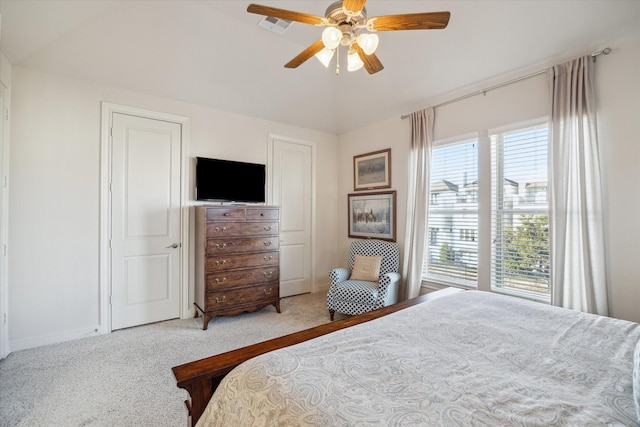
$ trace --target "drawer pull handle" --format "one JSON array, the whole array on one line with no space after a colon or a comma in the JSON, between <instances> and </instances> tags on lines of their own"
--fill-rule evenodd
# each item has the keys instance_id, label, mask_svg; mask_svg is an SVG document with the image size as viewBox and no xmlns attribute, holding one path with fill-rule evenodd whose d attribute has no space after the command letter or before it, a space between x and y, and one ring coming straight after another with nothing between
<instances>
[{"instance_id":1,"label":"drawer pull handle","mask_svg":"<svg viewBox=\"0 0 640 427\"><path fill-rule=\"evenodd\" d=\"M260 216L264 217L265 215L265 213L263 212L259 214L261 215Z\"/></svg>"},{"instance_id":2,"label":"drawer pull handle","mask_svg":"<svg viewBox=\"0 0 640 427\"><path fill-rule=\"evenodd\" d=\"M222 215L225 216L229 216L229 214L230 213L226 212Z\"/></svg>"},{"instance_id":3,"label":"drawer pull handle","mask_svg":"<svg viewBox=\"0 0 640 427\"><path fill-rule=\"evenodd\" d=\"M267 289L263 289L264 294L269 295L267 294L271 294L272 290L272 288L269 288L267 292Z\"/></svg>"},{"instance_id":4,"label":"drawer pull handle","mask_svg":"<svg viewBox=\"0 0 640 427\"><path fill-rule=\"evenodd\" d=\"M219 278L215 278L214 282L215 281L217 283L222 283L226 282L226 277L224 277L220 280Z\"/></svg>"},{"instance_id":5,"label":"drawer pull handle","mask_svg":"<svg viewBox=\"0 0 640 427\"><path fill-rule=\"evenodd\" d=\"M265 272L262 274L266 277L271 277L273 273L272 271L268 271L270 272Z\"/></svg>"},{"instance_id":6,"label":"drawer pull handle","mask_svg":"<svg viewBox=\"0 0 640 427\"><path fill-rule=\"evenodd\" d=\"M266 261L272 260L274 258L271 256L265 256L262 258Z\"/></svg>"},{"instance_id":7,"label":"drawer pull handle","mask_svg":"<svg viewBox=\"0 0 640 427\"><path fill-rule=\"evenodd\" d=\"M222 303L226 298L226 296L222 296L221 300L219 297L215 297L217 303Z\"/></svg>"},{"instance_id":8,"label":"drawer pull handle","mask_svg":"<svg viewBox=\"0 0 640 427\"><path fill-rule=\"evenodd\" d=\"M221 260L223 261L216 260L216 264L217 266L224 265L228 262L227 261L225 258L225 260Z\"/></svg>"},{"instance_id":9,"label":"drawer pull handle","mask_svg":"<svg viewBox=\"0 0 640 427\"><path fill-rule=\"evenodd\" d=\"M227 227L216 227L215 230L217 232L225 232L227 229Z\"/></svg>"},{"instance_id":10,"label":"drawer pull handle","mask_svg":"<svg viewBox=\"0 0 640 427\"><path fill-rule=\"evenodd\" d=\"M266 246L270 246L272 243L272 241L264 241L264 245Z\"/></svg>"},{"instance_id":11,"label":"drawer pull handle","mask_svg":"<svg viewBox=\"0 0 640 427\"><path fill-rule=\"evenodd\" d=\"M263 227L265 231L269 231L271 230L271 226L265 226Z\"/></svg>"},{"instance_id":12,"label":"drawer pull handle","mask_svg":"<svg viewBox=\"0 0 640 427\"><path fill-rule=\"evenodd\" d=\"M218 249L222 249L226 248L227 244L228 243L218 244L220 243L216 244L216 248Z\"/></svg>"}]
</instances>

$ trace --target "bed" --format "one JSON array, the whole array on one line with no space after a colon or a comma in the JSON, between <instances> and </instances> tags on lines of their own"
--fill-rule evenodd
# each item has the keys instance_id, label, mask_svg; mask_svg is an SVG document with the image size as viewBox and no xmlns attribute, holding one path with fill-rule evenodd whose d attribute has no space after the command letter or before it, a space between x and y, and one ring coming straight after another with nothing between
<instances>
[{"instance_id":1,"label":"bed","mask_svg":"<svg viewBox=\"0 0 640 427\"><path fill-rule=\"evenodd\" d=\"M639 425L638 403L634 399L634 375L638 381L638 353L640 346L640 324L583 313L492 293L478 291L446 292L431 297L427 296L274 340L173 368L178 385L190 392L191 421L198 426L326 426L451 425Z\"/></svg>"}]
</instances>

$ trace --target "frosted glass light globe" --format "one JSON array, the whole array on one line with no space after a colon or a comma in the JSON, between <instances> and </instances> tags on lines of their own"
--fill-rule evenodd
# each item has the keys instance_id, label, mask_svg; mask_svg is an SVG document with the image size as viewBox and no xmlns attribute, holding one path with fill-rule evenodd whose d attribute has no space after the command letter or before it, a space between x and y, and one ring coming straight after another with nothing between
<instances>
[{"instance_id":1,"label":"frosted glass light globe","mask_svg":"<svg viewBox=\"0 0 640 427\"><path fill-rule=\"evenodd\" d=\"M325 47L319 52L315 54L315 56L327 69L333 56L335 51L327 48Z\"/></svg>"},{"instance_id":2,"label":"frosted glass light globe","mask_svg":"<svg viewBox=\"0 0 640 427\"><path fill-rule=\"evenodd\" d=\"M379 37L375 34L365 33L361 33L363 34L358 35L357 40L358 45L361 47L365 54L370 55L375 52L378 46L379 41Z\"/></svg>"},{"instance_id":3,"label":"frosted glass light globe","mask_svg":"<svg viewBox=\"0 0 640 427\"><path fill-rule=\"evenodd\" d=\"M348 63L348 71L356 71L363 67L364 64L355 49L350 49L348 53L347 61Z\"/></svg>"},{"instance_id":4,"label":"frosted glass light globe","mask_svg":"<svg viewBox=\"0 0 640 427\"><path fill-rule=\"evenodd\" d=\"M332 50L338 47L342 38L342 33L338 28L334 27L327 27L322 34L322 40L325 47Z\"/></svg>"}]
</instances>

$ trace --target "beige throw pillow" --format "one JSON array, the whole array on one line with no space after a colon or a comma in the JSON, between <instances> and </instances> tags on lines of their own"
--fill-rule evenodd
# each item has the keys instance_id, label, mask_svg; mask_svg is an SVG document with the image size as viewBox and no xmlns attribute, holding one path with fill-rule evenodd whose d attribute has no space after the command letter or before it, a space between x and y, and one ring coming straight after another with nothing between
<instances>
[{"instance_id":1,"label":"beige throw pillow","mask_svg":"<svg viewBox=\"0 0 640 427\"><path fill-rule=\"evenodd\" d=\"M367 256L355 255L353 268L350 279L353 280L360 280L377 282L379 280L380 268L382 256Z\"/></svg>"}]
</instances>

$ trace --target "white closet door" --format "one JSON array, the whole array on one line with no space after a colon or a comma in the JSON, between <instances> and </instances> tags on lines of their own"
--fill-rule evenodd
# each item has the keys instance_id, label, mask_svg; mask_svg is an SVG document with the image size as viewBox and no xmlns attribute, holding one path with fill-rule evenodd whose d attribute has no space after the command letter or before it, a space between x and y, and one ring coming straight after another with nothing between
<instances>
[{"instance_id":1,"label":"white closet door","mask_svg":"<svg viewBox=\"0 0 640 427\"><path fill-rule=\"evenodd\" d=\"M180 317L180 312L180 186L181 124L123 114L113 113L112 148L113 148L111 193L111 250L111 278L112 330Z\"/></svg>"},{"instance_id":2,"label":"white closet door","mask_svg":"<svg viewBox=\"0 0 640 427\"><path fill-rule=\"evenodd\" d=\"M284 138L273 137L272 152L272 162L271 204L281 206L280 263L280 293L282 297L311 292L311 232L312 166L312 147L307 144L292 142Z\"/></svg>"}]
</instances>

